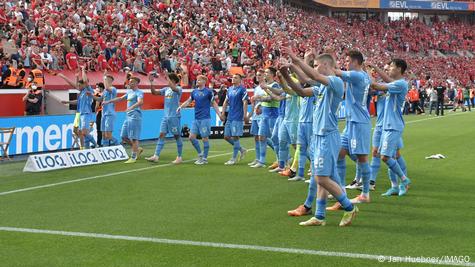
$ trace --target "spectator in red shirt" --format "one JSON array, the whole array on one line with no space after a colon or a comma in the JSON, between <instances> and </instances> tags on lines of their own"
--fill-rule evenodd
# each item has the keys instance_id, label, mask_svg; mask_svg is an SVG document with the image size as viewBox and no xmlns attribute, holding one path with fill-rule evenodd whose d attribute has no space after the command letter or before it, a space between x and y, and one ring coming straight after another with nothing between
<instances>
[{"instance_id":1,"label":"spectator in red shirt","mask_svg":"<svg viewBox=\"0 0 475 267\"><path fill-rule=\"evenodd\" d=\"M113 54L111 58L109 59L108 63L109 69L113 72L117 72L122 69L122 61L115 55L117 54Z\"/></svg>"},{"instance_id":2,"label":"spectator in red shirt","mask_svg":"<svg viewBox=\"0 0 475 267\"><path fill-rule=\"evenodd\" d=\"M78 63L79 58L77 54L76 53L75 48L72 47L66 55L65 60L66 58L66 63L69 70L77 70L79 66L79 61Z\"/></svg>"}]
</instances>

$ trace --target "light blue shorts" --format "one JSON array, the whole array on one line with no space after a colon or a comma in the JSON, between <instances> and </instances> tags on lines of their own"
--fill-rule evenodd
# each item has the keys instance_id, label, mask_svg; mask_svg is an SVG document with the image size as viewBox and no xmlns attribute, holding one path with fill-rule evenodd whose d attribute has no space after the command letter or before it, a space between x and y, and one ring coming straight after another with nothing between
<instances>
[{"instance_id":1,"label":"light blue shorts","mask_svg":"<svg viewBox=\"0 0 475 267\"><path fill-rule=\"evenodd\" d=\"M374 128L373 135L372 146L379 149L381 146L381 138L383 131L381 126L378 126ZM404 143L403 142L402 137L401 137L398 143L397 148L398 150L403 148L404 147Z\"/></svg>"},{"instance_id":2,"label":"light blue shorts","mask_svg":"<svg viewBox=\"0 0 475 267\"><path fill-rule=\"evenodd\" d=\"M163 118L161 122L160 129L160 133L164 133L167 134L169 133L175 136L180 135L181 131L180 118L176 117L172 117L170 118Z\"/></svg>"},{"instance_id":3,"label":"light blue shorts","mask_svg":"<svg viewBox=\"0 0 475 267\"><path fill-rule=\"evenodd\" d=\"M192 124L191 131L191 133L197 135L199 134L202 138L206 138L209 137L211 128L210 125L210 119L204 119L202 120L194 120Z\"/></svg>"},{"instance_id":4,"label":"light blue shorts","mask_svg":"<svg viewBox=\"0 0 475 267\"><path fill-rule=\"evenodd\" d=\"M262 119L258 119L260 120L252 120L251 125L250 134L254 136L258 136L259 134L259 124Z\"/></svg>"},{"instance_id":5,"label":"light blue shorts","mask_svg":"<svg viewBox=\"0 0 475 267\"><path fill-rule=\"evenodd\" d=\"M311 141L313 130L312 126L314 125L311 123L306 122L304 123L299 123L298 127L298 131L297 144L301 145L302 146L311 147Z\"/></svg>"},{"instance_id":6,"label":"light blue shorts","mask_svg":"<svg viewBox=\"0 0 475 267\"><path fill-rule=\"evenodd\" d=\"M104 132L113 132L114 127L114 123L116 116L112 114L108 115L103 115L101 121L101 131Z\"/></svg>"},{"instance_id":7,"label":"light blue shorts","mask_svg":"<svg viewBox=\"0 0 475 267\"><path fill-rule=\"evenodd\" d=\"M313 146L313 164L316 176L328 176L339 184L339 178L337 168L337 162L341 146L340 134L336 131L324 136L318 135L314 135Z\"/></svg>"},{"instance_id":8,"label":"light blue shorts","mask_svg":"<svg viewBox=\"0 0 475 267\"><path fill-rule=\"evenodd\" d=\"M230 120L226 121L224 132L224 136L228 137L232 136L233 137L241 137L243 134L244 121L228 121Z\"/></svg>"},{"instance_id":9,"label":"light blue shorts","mask_svg":"<svg viewBox=\"0 0 475 267\"><path fill-rule=\"evenodd\" d=\"M369 155L370 151L371 131L371 123L356 123L351 121L346 123L347 124L341 136L341 144L342 148L347 150L351 155Z\"/></svg>"},{"instance_id":10,"label":"light blue shorts","mask_svg":"<svg viewBox=\"0 0 475 267\"><path fill-rule=\"evenodd\" d=\"M90 128L90 123L95 121L95 114L93 113L89 113L87 114L81 114L80 117L80 122L79 129L83 130L85 129L89 130Z\"/></svg>"},{"instance_id":11,"label":"light blue shorts","mask_svg":"<svg viewBox=\"0 0 475 267\"><path fill-rule=\"evenodd\" d=\"M298 123L288 122L282 122L280 126L279 135L279 140L280 142L284 142L290 144L296 144L297 142L297 133Z\"/></svg>"},{"instance_id":12,"label":"light blue shorts","mask_svg":"<svg viewBox=\"0 0 475 267\"><path fill-rule=\"evenodd\" d=\"M123 124L121 131L121 136L122 138L126 138L130 140L140 140L140 137L142 125L142 121L143 120L139 119L126 118L126 119Z\"/></svg>"},{"instance_id":13,"label":"light blue shorts","mask_svg":"<svg viewBox=\"0 0 475 267\"><path fill-rule=\"evenodd\" d=\"M401 139L402 134L403 133L399 131L387 130L383 130L381 138L381 144L379 150L381 155L389 157L393 157L401 144L402 138Z\"/></svg>"},{"instance_id":14,"label":"light blue shorts","mask_svg":"<svg viewBox=\"0 0 475 267\"><path fill-rule=\"evenodd\" d=\"M259 127L258 131L258 135L260 136L264 136L268 138L270 138L272 135L273 130L277 119L275 118L269 117L265 117L259 121L258 127Z\"/></svg>"}]
</instances>

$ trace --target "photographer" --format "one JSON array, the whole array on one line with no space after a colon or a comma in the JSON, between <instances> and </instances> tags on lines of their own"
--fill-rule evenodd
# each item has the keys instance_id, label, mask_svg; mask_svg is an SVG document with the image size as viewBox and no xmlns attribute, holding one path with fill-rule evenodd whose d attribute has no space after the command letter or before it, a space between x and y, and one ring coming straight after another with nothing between
<instances>
[{"instance_id":1,"label":"photographer","mask_svg":"<svg viewBox=\"0 0 475 267\"><path fill-rule=\"evenodd\" d=\"M42 91L40 90L35 82L33 82L28 89L28 91L23 98L23 100L25 103L25 114L26 116L35 115L40 115L41 111L42 103L42 97L43 99Z\"/></svg>"}]
</instances>

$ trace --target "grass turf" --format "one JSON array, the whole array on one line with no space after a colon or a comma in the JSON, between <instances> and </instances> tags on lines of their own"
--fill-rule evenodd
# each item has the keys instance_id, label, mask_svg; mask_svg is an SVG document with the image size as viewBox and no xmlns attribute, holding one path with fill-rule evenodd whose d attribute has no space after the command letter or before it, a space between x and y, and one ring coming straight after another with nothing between
<instances>
[{"instance_id":1,"label":"grass turf","mask_svg":"<svg viewBox=\"0 0 475 267\"><path fill-rule=\"evenodd\" d=\"M304 202L308 186L303 183L290 183L283 178L262 169L258 170L251 169L245 164L254 158L252 150L239 166L223 166L229 155L218 156L232 151L232 147L221 140L211 140L212 157L208 166L196 166L191 163L149 169L142 171L7 195L0 196L0 226L85 232L239 244L398 256L469 256L475 260L475 197L471 190L475 185L472 165L475 146L472 141L474 114L452 114L443 118L412 116L406 117L407 125L404 135L405 147L402 152L407 162L413 185L407 196L386 198L379 196L389 185L385 168L379 173L376 192L372 192L372 204L359 205L361 211L351 228L337 228L342 212L327 213L327 227L300 227L297 223L307 218L288 218L285 212ZM77 237L70 237L0 231L0 262L6 262L10 266L153 266L157 265L184 266L252 265L257 266L292 266L302 264L367 266L380 264L375 260L371 260L199 247ZM98 175L152 165L141 160L133 166L116 163L36 174L21 172L24 162L0 164L0 192ZM159 164L169 163L175 156L175 143L166 144ZM448 157L444 160L425 160L424 156L441 153ZM348 162L347 177L348 182L354 175L354 163ZM188 159L195 155L190 144L186 144L184 156ZM253 139L247 138L242 143L248 148L253 148ZM147 145L144 155L152 154L155 146ZM358 191L350 191L349 196L355 196Z\"/></svg>"}]
</instances>

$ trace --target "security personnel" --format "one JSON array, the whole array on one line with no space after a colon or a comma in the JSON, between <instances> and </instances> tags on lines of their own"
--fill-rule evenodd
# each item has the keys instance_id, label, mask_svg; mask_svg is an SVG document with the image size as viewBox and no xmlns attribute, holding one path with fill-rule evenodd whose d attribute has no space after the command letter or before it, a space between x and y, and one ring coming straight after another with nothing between
<instances>
[{"instance_id":1,"label":"security personnel","mask_svg":"<svg viewBox=\"0 0 475 267\"><path fill-rule=\"evenodd\" d=\"M42 71L38 69L36 65L33 65L30 74L32 76L33 82L35 82L39 88L43 88L45 83L44 75Z\"/></svg>"},{"instance_id":2,"label":"security personnel","mask_svg":"<svg viewBox=\"0 0 475 267\"><path fill-rule=\"evenodd\" d=\"M17 79L16 86L18 88L27 88L27 78L26 71L24 68L22 63L19 63L18 66L18 68L16 72Z\"/></svg>"},{"instance_id":3,"label":"security personnel","mask_svg":"<svg viewBox=\"0 0 475 267\"><path fill-rule=\"evenodd\" d=\"M8 69L4 74L5 78L3 82L3 87L6 88L16 88L17 84L17 72L15 68L10 64L9 68Z\"/></svg>"}]
</instances>

